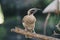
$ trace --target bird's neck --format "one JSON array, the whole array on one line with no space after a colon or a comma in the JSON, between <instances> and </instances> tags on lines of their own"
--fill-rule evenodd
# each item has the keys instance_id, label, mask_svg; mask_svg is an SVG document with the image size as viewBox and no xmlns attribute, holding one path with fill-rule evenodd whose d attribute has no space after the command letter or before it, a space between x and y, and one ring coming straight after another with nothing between
<instances>
[{"instance_id":1,"label":"bird's neck","mask_svg":"<svg viewBox=\"0 0 60 40\"><path fill-rule=\"evenodd\" d=\"M28 15L33 15L33 13L28 13Z\"/></svg>"}]
</instances>

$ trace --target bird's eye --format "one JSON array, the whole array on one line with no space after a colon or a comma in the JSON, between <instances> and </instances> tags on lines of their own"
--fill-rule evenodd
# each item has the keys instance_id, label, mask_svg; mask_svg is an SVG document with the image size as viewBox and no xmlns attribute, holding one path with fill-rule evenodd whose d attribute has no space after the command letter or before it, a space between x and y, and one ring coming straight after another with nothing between
<instances>
[{"instance_id":1,"label":"bird's eye","mask_svg":"<svg viewBox=\"0 0 60 40\"><path fill-rule=\"evenodd\" d=\"M30 13L34 13L35 10L31 10Z\"/></svg>"},{"instance_id":2,"label":"bird's eye","mask_svg":"<svg viewBox=\"0 0 60 40\"><path fill-rule=\"evenodd\" d=\"M36 10L31 10L33 12Z\"/></svg>"}]
</instances>

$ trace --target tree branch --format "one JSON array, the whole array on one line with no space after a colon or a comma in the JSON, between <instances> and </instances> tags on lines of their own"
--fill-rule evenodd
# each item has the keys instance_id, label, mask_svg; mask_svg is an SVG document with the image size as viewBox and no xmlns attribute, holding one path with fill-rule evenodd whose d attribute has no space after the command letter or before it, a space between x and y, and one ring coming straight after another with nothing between
<instances>
[{"instance_id":1,"label":"tree branch","mask_svg":"<svg viewBox=\"0 0 60 40\"><path fill-rule=\"evenodd\" d=\"M60 39L55 38L42 35L34 33L31 33L20 28L15 27L15 29L11 29L11 32L15 32L23 35L28 35L32 37L32 38L36 38L46 40L60 40Z\"/></svg>"}]
</instances>

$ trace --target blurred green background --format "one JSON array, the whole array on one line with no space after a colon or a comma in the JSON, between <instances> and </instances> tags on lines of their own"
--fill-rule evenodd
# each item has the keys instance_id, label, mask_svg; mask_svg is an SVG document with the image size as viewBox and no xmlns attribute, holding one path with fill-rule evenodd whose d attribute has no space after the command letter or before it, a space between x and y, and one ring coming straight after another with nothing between
<instances>
[{"instance_id":1,"label":"blurred green background","mask_svg":"<svg viewBox=\"0 0 60 40\"><path fill-rule=\"evenodd\" d=\"M35 29L36 33L40 34L44 34L44 30L43 32L44 28L44 25L43 27L47 14L43 14L42 12L45 7L53 1L54 0L0 0L0 1L2 12L4 16L4 23L2 24L0 24L0 40L38 40L36 39L27 39L23 36L25 35L21 35L10 31L10 29L15 27L16 26L21 27L19 28L24 28L22 24L22 19L24 16L24 14L25 16L28 10L29 9L34 7L42 9L42 11L38 11L35 15L37 19L36 25ZM52 36L53 35L53 31L56 30L58 34L59 32L60 34L60 31L57 30L55 26L59 21L60 19L59 20L60 16L57 15L53 13L51 13L51 15L48 21L46 32L47 37L48 36ZM60 36L59 35L59 37L60 37Z\"/></svg>"}]
</instances>

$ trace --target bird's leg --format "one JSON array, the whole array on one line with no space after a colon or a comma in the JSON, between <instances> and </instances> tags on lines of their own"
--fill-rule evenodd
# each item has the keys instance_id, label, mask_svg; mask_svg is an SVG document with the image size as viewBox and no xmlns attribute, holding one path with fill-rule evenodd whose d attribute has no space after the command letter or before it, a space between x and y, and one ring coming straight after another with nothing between
<instances>
[{"instance_id":1,"label":"bird's leg","mask_svg":"<svg viewBox=\"0 0 60 40\"><path fill-rule=\"evenodd\" d=\"M32 29L32 32L35 33L36 33L35 30L35 24Z\"/></svg>"},{"instance_id":2,"label":"bird's leg","mask_svg":"<svg viewBox=\"0 0 60 40\"><path fill-rule=\"evenodd\" d=\"M25 30L26 31L27 31L26 27Z\"/></svg>"},{"instance_id":3,"label":"bird's leg","mask_svg":"<svg viewBox=\"0 0 60 40\"><path fill-rule=\"evenodd\" d=\"M35 31L33 27L32 29L30 29L31 34L32 33L35 33Z\"/></svg>"},{"instance_id":4,"label":"bird's leg","mask_svg":"<svg viewBox=\"0 0 60 40\"><path fill-rule=\"evenodd\" d=\"M34 29L33 28L33 33L36 33Z\"/></svg>"},{"instance_id":5,"label":"bird's leg","mask_svg":"<svg viewBox=\"0 0 60 40\"><path fill-rule=\"evenodd\" d=\"M25 31L28 32L26 31L31 32L33 32L25 27ZM27 35L25 35L25 38L33 38Z\"/></svg>"},{"instance_id":6,"label":"bird's leg","mask_svg":"<svg viewBox=\"0 0 60 40\"><path fill-rule=\"evenodd\" d=\"M25 28L26 33L28 31L26 27ZM25 35L26 38L28 38L28 35Z\"/></svg>"},{"instance_id":7,"label":"bird's leg","mask_svg":"<svg viewBox=\"0 0 60 40\"><path fill-rule=\"evenodd\" d=\"M26 38L28 38L28 35L25 35ZM26 33L27 31L27 29L25 28Z\"/></svg>"}]
</instances>

